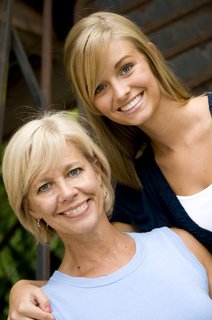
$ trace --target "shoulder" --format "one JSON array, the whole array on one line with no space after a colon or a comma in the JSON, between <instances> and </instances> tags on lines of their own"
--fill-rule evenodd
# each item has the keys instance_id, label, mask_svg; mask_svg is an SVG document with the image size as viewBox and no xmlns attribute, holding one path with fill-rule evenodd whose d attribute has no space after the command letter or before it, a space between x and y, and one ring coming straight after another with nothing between
<instances>
[{"instance_id":1,"label":"shoulder","mask_svg":"<svg viewBox=\"0 0 212 320\"><path fill-rule=\"evenodd\" d=\"M208 114L208 108L212 113L211 107L212 109L212 92L207 92L209 93L205 93L199 96L193 97L190 100L188 104L190 104L192 108L193 106L194 108L194 110L203 112L204 109Z\"/></svg>"},{"instance_id":2,"label":"shoulder","mask_svg":"<svg viewBox=\"0 0 212 320\"><path fill-rule=\"evenodd\" d=\"M172 228L172 231L176 233L183 241L188 248L196 257L205 268L208 274L210 274L212 278L212 255L196 238L188 232L182 229L174 228Z\"/></svg>"}]
</instances>

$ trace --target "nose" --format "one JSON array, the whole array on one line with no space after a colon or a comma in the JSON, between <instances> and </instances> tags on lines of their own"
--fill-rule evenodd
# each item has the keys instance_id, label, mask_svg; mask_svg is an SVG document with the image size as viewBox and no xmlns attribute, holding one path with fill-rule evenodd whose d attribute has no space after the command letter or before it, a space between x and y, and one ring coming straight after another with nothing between
<instances>
[{"instance_id":1,"label":"nose","mask_svg":"<svg viewBox=\"0 0 212 320\"><path fill-rule=\"evenodd\" d=\"M58 199L60 203L63 203L65 201L69 201L76 197L77 193L77 188L76 188L65 180L61 182L60 183L58 187Z\"/></svg>"},{"instance_id":2,"label":"nose","mask_svg":"<svg viewBox=\"0 0 212 320\"><path fill-rule=\"evenodd\" d=\"M128 96L130 92L130 88L128 84L127 84L122 81L117 81L113 86L115 99L118 101L121 100L121 101L126 99Z\"/></svg>"}]
</instances>

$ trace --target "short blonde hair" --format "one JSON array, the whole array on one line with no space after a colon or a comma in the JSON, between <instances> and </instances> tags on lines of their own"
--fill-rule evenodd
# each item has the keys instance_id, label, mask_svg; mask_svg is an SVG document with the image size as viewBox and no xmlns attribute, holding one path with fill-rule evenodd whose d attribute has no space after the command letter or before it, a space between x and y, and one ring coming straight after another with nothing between
<instances>
[{"instance_id":1,"label":"short blonde hair","mask_svg":"<svg viewBox=\"0 0 212 320\"><path fill-rule=\"evenodd\" d=\"M167 94L175 101L179 101L183 104L191 97L190 94L172 72L168 66L159 50L152 50L149 44L149 40L139 27L129 19L119 14L111 12L96 12L78 21L71 29L65 41L64 54L64 62L68 79L75 93L79 98L84 108L90 122L94 128L98 138L98 143L103 147L111 166L112 171L118 181L126 185L137 188L140 187L140 182L135 171L134 164L135 157L138 150L138 136L140 136L140 145L146 141L147 137L136 127L125 126L114 122L107 118L98 111L93 104L95 92L108 59L108 51L109 45L112 39L122 39L130 41L133 45L146 59L153 73L158 80L160 85Z\"/></svg>"},{"instance_id":2,"label":"short blonde hair","mask_svg":"<svg viewBox=\"0 0 212 320\"><path fill-rule=\"evenodd\" d=\"M61 111L59 112L45 113L23 125L12 137L5 149L3 157L2 168L3 179L5 187L11 207L22 225L35 236L39 242L47 242L54 233L48 228L39 228L36 219L31 216L27 208L27 195L30 187L36 175L49 170L63 156L61 151L70 142L74 144L87 160L91 163L95 170L101 174L102 180L102 184L107 188L107 196L104 201L105 211L109 217L112 210L114 196L112 186L110 181L111 175L109 164L106 158L101 150L92 140L86 131L69 112Z\"/></svg>"}]
</instances>

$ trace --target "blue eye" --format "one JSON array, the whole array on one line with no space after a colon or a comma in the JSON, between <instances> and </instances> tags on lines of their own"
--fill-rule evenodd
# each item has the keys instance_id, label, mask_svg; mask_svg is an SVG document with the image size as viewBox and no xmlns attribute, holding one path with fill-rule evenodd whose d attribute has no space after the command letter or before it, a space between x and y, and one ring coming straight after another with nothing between
<instances>
[{"instance_id":1,"label":"blue eye","mask_svg":"<svg viewBox=\"0 0 212 320\"><path fill-rule=\"evenodd\" d=\"M80 168L76 168L72 170L69 172L70 177L71 176L78 176L81 171L81 169Z\"/></svg>"},{"instance_id":2,"label":"blue eye","mask_svg":"<svg viewBox=\"0 0 212 320\"><path fill-rule=\"evenodd\" d=\"M48 191L51 185L50 183L45 183L45 184L40 187L39 187L38 191L40 192L44 192Z\"/></svg>"},{"instance_id":3,"label":"blue eye","mask_svg":"<svg viewBox=\"0 0 212 320\"><path fill-rule=\"evenodd\" d=\"M121 70L121 73L128 74L126 73L130 73L128 72L132 69L132 65L128 64L129 65L125 65Z\"/></svg>"}]
</instances>

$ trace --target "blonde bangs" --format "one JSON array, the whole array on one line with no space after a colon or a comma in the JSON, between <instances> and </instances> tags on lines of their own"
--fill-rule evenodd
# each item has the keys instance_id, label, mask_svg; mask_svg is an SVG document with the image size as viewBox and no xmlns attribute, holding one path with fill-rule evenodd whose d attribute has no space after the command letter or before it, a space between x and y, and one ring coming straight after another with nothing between
<instances>
[{"instance_id":1,"label":"blonde bangs","mask_svg":"<svg viewBox=\"0 0 212 320\"><path fill-rule=\"evenodd\" d=\"M94 109L93 106L95 91L100 82L102 77L103 71L105 69L105 65L107 65L108 57L108 43L110 42L111 34L107 33L102 34L100 30L91 35L88 40L84 53L84 59L83 63L84 77L86 83L87 93L89 101L89 105L92 105L92 109Z\"/></svg>"},{"instance_id":2,"label":"blonde bangs","mask_svg":"<svg viewBox=\"0 0 212 320\"><path fill-rule=\"evenodd\" d=\"M98 25L95 17L87 26L86 19L81 19L80 22L75 24L70 31L66 39L64 49L64 61L65 67L70 84L75 93L83 104L92 112L99 114L98 110L94 109L93 102L96 87L97 87L100 81L103 70L107 60L108 50L108 44L110 41L112 33L111 27L105 26L104 24ZM81 37L78 37L79 33Z\"/></svg>"},{"instance_id":3,"label":"blonde bangs","mask_svg":"<svg viewBox=\"0 0 212 320\"><path fill-rule=\"evenodd\" d=\"M27 186L31 185L34 179L39 176L42 175L48 171L53 167L60 161L64 151L66 147L66 142L64 136L58 134L54 134L54 131L50 132L48 128L46 131L45 128L41 128L39 134L34 136L31 143L30 152L28 155L29 159L28 160L28 164L30 164L25 172L25 182Z\"/></svg>"},{"instance_id":4,"label":"blonde bangs","mask_svg":"<svg viewBox=\"0 0 212 320\"><path fill-rule=\"evenodd\" d=\"M96 114L100 114L98 110L93 106L95 91L101 80L102 74L108 59L108 43L106 37L101 37L99 33L98 36L93 35L89 37L86 47L84 51L81 63L82 68L81 70L81 74L78 75L79 81L76 87L78 87L78 93L84 105L90 109L90 111Z\"/></svg>"}]
</instances>

